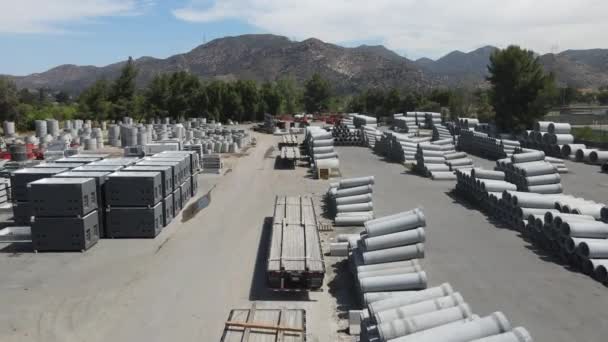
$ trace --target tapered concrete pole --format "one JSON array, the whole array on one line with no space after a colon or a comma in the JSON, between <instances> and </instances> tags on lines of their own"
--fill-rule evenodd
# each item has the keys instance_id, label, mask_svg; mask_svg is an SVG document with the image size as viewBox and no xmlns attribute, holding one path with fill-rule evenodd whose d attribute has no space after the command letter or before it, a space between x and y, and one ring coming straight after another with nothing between
<instances>
[{"instance_id":1,"label":"tapered concrete pole","mask_svg":"<svg viewBox=\"0 0 608 342\"><path fill-rule=\"evenodd\" d=\"M385 249L367 252L362 252L362 258L365 265L377 264L381 263L399 261L415 259L419 259L424 257L424 244L419 243L414 245L403 246Z\"/></svg>"},{"instance_id":2,"label":"tapered concrete pole","mask_svg":"<svg viewBox=\"0 0 608 342\"><path fill-rule=\"evenodd\" d=\"M373 215L364 215L360 216L337 216L334 221L335 226L363 226L365 222L369 221L369 220L373 219Z\"/></svg>"},{"instance_id":3,"label":"tapered concrete pole","mask_svg":"<svg viewBox=\"0 0 608 342\"><path fill-rule=\"evenodd\" d=\"M334 197L337 198L353 196L360 195L369 194L373 192L373 188L370 184L365 186L354 187L352 188L340 189L336 191Z\"/></svg>"},{"instance_id":4,"label":"tapered concrete pole","mask_svg":"<svg viewBox=\"0 0 608 342\"><path fill-rule=\"evenodd\" d=\"M374 176L369 176L367 177L360 177L356 178L344 179L340 180L340 187L342 188L346 188L359 186L368 185L372 185L376 182Z\"/></svg>"},{"instance_id":5,"label":"tapered concrete pole","mask_svg":"<svg viewBox=\"0 0 608 342\"><path fill-rule=\"evenodd\" d=\"M601 238L603 239L608 238L608 224L602 222L592 221L572 221L570 222L563 222L561 225L561 230L564 235L572 237L589 238Z\"/></svg>"},{"instance_id":6,"label":"tapered concrete pole","mask_svg":"<svg viewBox=\"0 0 608 342\"><path fill-rule=\"evenodd\" d=\"M360 280L364 278L383 276L390 275L396 275L409 273L413 273L422 272L423 270L421 266L415 265L416 266L403 267L393 268L373 271L361 272L357 273L357 278Z\"/></svg>"},{"instance_id":7,"label":"tapered concrete pole","mask_svg":"<svg viewBox=\"0 0 608 342\"><path fill-rule=\"evenodd\" d=\"M472 316L471 308L465 303L454 307L413 316L408 318L395 320L389 322L385 322L377 325L378 333L382 341L388 341L395 338L443 325L468 318Z\"/></svg>"},{"instance_id":8,"label":"tapered concrete pole","mask_svg":"<svg viewBox=\"0 0 608 342\"><path fill-rule=\"evenodd\" d=\"M338 205L336 208L337 212L340 213L345 212L343 213L350 212L362 212L373 211L373 202L368 202L366 203L358 203L352 204Z\"/></svg>"},{"instance_id":9,"label":"tapered concrete pole","mask_svg":"<svg viewBox=\"0 0 608 342\"><path fill-rule=\"evenodd\" d=\"M366 194L362 195L358 195L345 197L337 198L335 201L337 206L342 205L361 203L371 202L372 200L372 195L370 194Z\"/></svg>"},{"instance_id":10,"label":"tapered concrete pole","mask_svg":"<svg viewBox=\"0 0 608 342\"><path fill-rule=\"evenodd\" d=\"M533 342L534 340L526 329L521 327L517 327L510 331L502 334L487 337L475 340L470 342Z\"/></svg>"},{"instance_id":11,"label":"tapered concrete pole","mask_svg":"<svg viewBox=\"0 0 608 342\"><path fill-rule=\"evenodd\" d=\"M402 267L409 267L417 265L420 266L419 260L415 259L411 260L401 261L385 263L369 265L365 265L357 266L356 270L358 273L363 272L367 272L393 268Z\"/></svg>"},{"instance_id":12,"label":"tapered concrete pole","mask_svg":"<svg viewBox=\"0 0 608 342\"><path fill-rule=\"evenodd\" d=\"M390 248L420 243L425 241L425 232L424 228L419 228L411 230L378 236L364 239L363 244L365 247L366 251L371 251Z\"/></svg>"},{"instance_id":13,"label":"tapered concrete pole","mask_svg":"<svg viewBox=\"0 0 608 342\"><path fill-rule=\"evenodd\" d=\"M452 307L465 303L461 293L456 292L446 296L432 299L420 302L410 304L399 307L377 312L373 316L375 322L379 324L392 321L398 319L402 319L413 316Z\"/></svg>"},{"instance_id":14,"label":"tapered concrete pole","mask_svg":"<svg viewBox=\"0 0 608 342\"><path fill-rule=\"evenodd\" d=\"M413 211L415 212L407 213L397 218L390 220L377 222L371 221L365 223L366 231L369 237L379 236L412 229L420 227L424 227L426 223L424 215L421 210L417 209Z\"/></svg>"},{"instance_id":15,"label":"tapered concrete pole","mask_svg":"<svg viewBox=\"0 0 608 342\"><path fill-rule=\"evenodd\" d=\"M448 328L444 328L440 327L423 331L394 339L390 342L466 342L477 339L491 336L503 333L511 329L511 324L502 312L497 312L477 320L458 325L453 325Z\"/></svg>"},{"instance_id":16,"label":"tapered concrete pole","mask_svg":"<svg viewBox=\"0 0 608 342\"><path fill-rule=\"evenodd\" d=\"M449 283L445 283L439 286L419 291L410 291L406 294L398 296L387 296L387 298L368 304L368 308L371 316L375 316L379 312L388 310L433 299L447 296L455 292Z\"/></svg>"},{"instance_id":17,"label":"tapered concrete pole","mask_svg":"<svg viewBox=\"0 0 608 342\"><path fill-rule=\"evenodd\" d=\"M360 288L362 293L371 292L396 291L403 290L417 290L426 288L427 282L426 272L419 272L417 273L409 273L394 275L372 277L360 279Z\"/></svg>"}]
</instances>

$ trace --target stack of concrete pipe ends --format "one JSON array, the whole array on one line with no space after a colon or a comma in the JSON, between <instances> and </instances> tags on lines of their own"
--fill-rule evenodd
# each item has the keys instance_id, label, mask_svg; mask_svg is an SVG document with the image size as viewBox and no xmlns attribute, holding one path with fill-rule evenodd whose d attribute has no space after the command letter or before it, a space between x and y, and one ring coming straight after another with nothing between
<instances>
[{"instance_id":1,"label":"stack of concrete pipe ends","mask_svg":"<svg viewBox=\"0 0 608 342\"><path fill-rule=\"evenodd\" d=\"M470 130L461 129L458 141L458 146L459 150L479 156L495 160L505 158L513 154L516 150L520 148L520 144L518 141L503 139L498 139L491 137L486 133L478 132Z\"/></svg>"},{"instance_id":2,"label":"stack of concrete pipe ends","mask_svg":"<svg viewBox=\"0 0 608 342\"><path fill-rule=\"evenodd\" d=\"M338 182L331 184L327 194L328 208L334 216L334 221L336 226L363 226L366 221L372 220L374 216L372 196L374 181L374 176L343 179Z\"/></svg>"},{"instance_id":3,"label":"stack of concrete pipe ends","mask_svg":"<svg viewBox=\"0 0 608 342\"><path fill-rule=\"evenodd\" d=\"M452 134L448 128L442 125L434 125L433 128L433 139L434 141L438 140L442 140L453 139L453 135Z\"/></svg>"},{"instance_id":4,"label":"stack of concrete pipe ends","mask_svg":"<svg viewBox=\"0 0 608 342\"><path fill-rule=\"evenodd\" d=\"M360 340L370 342L395 342L442 341L467 342L471 341L480 342L532 342L533 340L529 332L523 327L512 328L510 322L502 312L495 312L485 317L475 315L460 293L456 292L448 282L438 286L418 291L398 292L377 294L373 293L366 295L365 300L366 309L359 312L360 326Z\"/></svg>"},{"instance_id":5,"label":"stack of concrete pipe ends","mask_svg":"<svg viewBox=\"0 0 608 342\"><path fill-rule=\"evenodd\" d=\"M425 128L430 129L431 129L436 125L440 125L442 121L441 117L441 113L433 112L426 112L424 115L424 122Z\"/></svg>"},{"instance_id":6,"label":"stack of concrete pipe ends","mask_svg":"<svg viewBox=\"0 0 608 342\"><path fill-rule=\"evenodd\" d=\"M338 156L334 148L334 140L332 134L317 126L310 126L306 128L306 133L304 143L307 147L308 153L311 159L311 166L318 170L321 169L339 169L339 163Z\"/></svg>"},{"instance_id":7,"label":"stack of concrete pipe ends","mask_svg":"<svg viewBox=\"0 0 608 342\"><path fill-rule=\"evenodd\" d=\"M401 113L399 114L393 114L393 129L398 132L405 133L418 133L418 128L415 115L405 115Z\"/></svg>"},{"instance_id":8,"label":"stack of concrete pipe ends","mask_svg":"<svg viewBox=\"0 0 608 342\"><path fill-rule=\"evenodd\" d=\"M463 152L456 152L453 144L452 139L436 140L432 143L422 143L417 145L416 162L415 170L423 176L430 177L434 180L456 180L455 170L473 169L473 161Z\"/></svg>"},{"instance_id":9,"label":"stack of concrete pipe ends","mask_svg":"<svg viewBox=\"0 0 608 342\"><path fill-rule=\"evenodd\" d=\"M527 152L515 154L508 160L499 160L496 168L506 173L506 180L516 185L520 191L524 191L548 194L562 193L561 179L557 167L552 163L545 161L545 155L543 151L531 150Z\"/></svg>"},{"instance_id":10,"label":"stack of concrete pipe ends","mask_svg":"<svg viewBox=\"0 0 608 342\"><path fill-rule=\"evenodd\" d=\"M567 123L558 123L547 121L540 121L535 123L533 130L524 132L522 141L523 140L525 147L531 148L545 152L547 155L560 158L562 157L562 147L574 143L574 137L571 133L571 125Z\"/></svg>"}]
</instances>

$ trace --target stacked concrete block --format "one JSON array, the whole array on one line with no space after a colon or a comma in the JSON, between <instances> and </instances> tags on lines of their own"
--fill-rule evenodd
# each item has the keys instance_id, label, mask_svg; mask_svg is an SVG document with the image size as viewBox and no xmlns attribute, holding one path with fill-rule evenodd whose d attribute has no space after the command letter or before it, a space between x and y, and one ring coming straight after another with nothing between
<instances>
[{"instance_id":1,"label":"stacked concrete block","mask_svg":"<svg viewBox=\"0 0 608 342\"><path fill-rule=\"evenodd\" d=\"M363 177L343 179L338 182L330 184L326 199L327 201L327 210L334 218L335 225L340 226L363 226L365 222L374 218L373 204L372 197L374 181L374 176Z\"/></svg>"},{"instance_id":2,"label":"stacked concrete block","mask_svg":"<svg viewBox=\"0 0 608 342\"><path fill-rule=\"evenodd\" d=\"M121 172L109 174L106 183L106 227L109 237L114 238L154 238L159 234L164 225L163 184L161 172Z\"/></svg>"},{"instance_id":3,"label":"stacked concrete block","mask_svg":"<svg viewBox=\"0 0 608 342\"><path fill-rule=\"evenodd\" d=\"M162 180L163 204L164 226L168 225L172 220L176 214L173 205L173 193L175 189L173 174L173 167L169 165L136 165L134 166L130 166L121 170L124 172L160 172Z\"/></svg>"},{"instance_id":4,"label":"stacked concrete block","mask_svg":"<svg viewBox=\"0 0 608 342\"><path fill-rule=\"evenodd\" d=\"M28 184L28 194L34 218L31 225L32 243L34 251L84 251L96 244L100 235L97 187L95 179L91 178L53 178L41 179Z\"/></svg>"},{"instance_id":5,"label":"stacked concrete block","mask_svg":"<svg viewBox=\"0 0 608 342\"><path fill-rule=\"evenodd\" d=\"M204 154L202 158L202 173L211 173L220 174L223 168L223 164L221 159L221 155L217 153L213 153L209 154Z\"/></svg>"}]
</instances>

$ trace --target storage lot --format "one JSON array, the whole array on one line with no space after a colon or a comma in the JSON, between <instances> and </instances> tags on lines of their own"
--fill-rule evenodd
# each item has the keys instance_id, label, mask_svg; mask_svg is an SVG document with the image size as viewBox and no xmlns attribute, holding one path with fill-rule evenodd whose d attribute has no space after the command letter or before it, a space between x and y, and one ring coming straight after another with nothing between
<instances>
[{"instance_id":1,"label":"storage lot","mask_svg":"<svg viewBox=\"0 0 608 342\"><path fill-rule=\"evenodd\" d=\"M330 182L307 178L307 168L299 167L295 170L275 170L269 149L276 146L279 138L257 134L258 144L246 157L227 159L226 168L231 170L225 176L201 175L199 179L199 196L211 190L211 204L186 222L182 222L185 210L155 240L101 240L98 246L85 253L45 253L36 255L12 246L0 247L0 289L3 293L0 303L0 341L218 341L230 309L250 307L250 301L258 301L258 307L306 308L309 340L324 342L346 337L337 331L344 328L344 322L335 322L336 300L334 291L313 292L308 295L280 295L266 290L264 272L268 235L264 227L265 218L272 216L275 196L314 194L318 205ZM608 289L584 275L570 271L549 258L536 253L533 247L511 230L495 226L483 214L450 196L454 182L436 182L408 173L402 165L385 163L366 147L339 147L342 175L346 177L375 175L374 197L376 217L421 206L427 217L427 253L423 263L432 286L448 281L460 291L479 314L488 314L499 308L517 325L524 325L537 341L604 341L608 331ZM605 178L596 166L568 163L571 174L563 175L565 192L604 202L608 198ZM330 257L326 259L328 272L325 283L332 283L332 265L339 259ZM476 165L490 166L494 163L475 158ZM342 296L338 303L345 308Z\"/></svg>"}]
</instances>

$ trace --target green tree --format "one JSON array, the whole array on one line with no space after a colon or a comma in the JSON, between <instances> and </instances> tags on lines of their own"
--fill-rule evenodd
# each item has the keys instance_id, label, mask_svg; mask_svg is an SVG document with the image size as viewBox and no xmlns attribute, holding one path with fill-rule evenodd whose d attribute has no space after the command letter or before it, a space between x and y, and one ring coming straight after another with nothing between
<instances>
[{"instance_id":1,"label":"green tree","mask_svg":"<svg viewBox=\"0 0 608 342\"><path fill-rule=\"evenodd\" d=\"M474 94L474 103L476 115L478 119L482 122L490 122L495 120L495 113L493 108L490 102L490 96L489 92L479 89Z\"/></svg>"},{"instance_id":2,"label":"green tree","mask_svg":"<svg viewBox=\"0 0 608 342\"><path fill-rule=\"evenodd\" d=\"M277 90L275 84L269 82L265 82L262 86L261 91L261 95L263 102L263 111L268 113L272 115L277 115L280 110L282 99L280 94Z\"/></svg>"},{"instance_id":3,"label":"green tree","mask_svg":"<svg viewBox=\"0 0 608 342\"><path fill-rule=\"evenodd\" d=\"M5 120L16 120L19 114L18 109L19 101L17 89L16 84L7 78L0 77L0 119Z\"/></svg>"},{"instance_id":4,"label":"green tree","mask_svg":"<svg viewBox=\"0 0 608 342\"><path fill-rule=\"evenodd\" d=\"M602 105L607 105L608 103L608 90L601 90L596 96L598 102Z\"/></svg>"},{"instance_id":5,"label":"green tree","mask_svg":"<svg viewBox=\"0 0 608 342\"><path fill-rule=\"evenodd\" d=\"M18 93L18 99L20 103L32 105L36 105L38 102L38 96L34 93L32 93L29 89L25 88L22 88Z\"/></svg>"},{"instance_id":6,"label":"green tree","mask_svg":"<svg viewBox=\"0 0 608 342\"><path fill-rule=\"evenodd\" d=\"M501 131L513 131L517 132L532 126L533 122L543 117L548 111L555 95L555 83L553 75L544 73L541 63L532 51L524 50L517 46L510 46L506 49L496 51L491 55L488 70L490 75L487 79L492 83L491 102L496 113L496 124Z\"/></svg>"},{"instance_id":7,"label":"green tree","mask_svg":"<svg viewBox=\"0 0 608 342\"><path fill-rule=\"evenodd\" d=\"M383 91L379 89L368 89L365 93L365 111L373 115L378 116L382 116L383 114L385 99L385 95Z\"/></svg>"},{"instance_id":8,"label":"green tree","mask_svg":"<svg viewBox=\"0 0 608 342\"><path fill-rule=\"evenodd\" d=\"M283 79L279 79L276 83L277 92L279 93L282 99L282 104L283 110L287 113L293 114L297 112L300 108L299 104L301 96L300 91L297 86L295 80L292 78L287 78Z\"/></svg>"},{"instance_id":9,"label":"green tree","mask_svg":"<svg viewBox=\"0 0 608 342\"><path fill-rule=\"evenodd\" d=\"M230 119L234 120L241 121L243 114L243 107L240 95L235 86L235 84L227 84L222 98L222 106L225 117L224 119Z\"/></svg>"},{"instance_id":10,"label":"green tree","mask_svg":"<svg viewBox=\"0 0 608 342\"><path fill-rule=\"evenodd\" d=\"M113 83L110 90L108 99L112 104L112 118L117 119L125 115L134 115L135 106L134 99L135 101L136 88L135 81L138 71L134 64L132 57L129 57L122 69L120 75Z\"/></svg>"},{"instance_id":11,"label":"green tree","mask_svg":"<svg viewBox=\"0 0 608 342\"><path fill-rule=\"evenodd\" d=\"M91 86L82 92L78 98L78 102L79 110L84 114L84 118L91 119L108 119L112 108L112 104L109 100L109 96L110 84L104 79L98 80Z\"/></svg>"},{"instance_id":12,"label":"green tree","mask_svg":"<svg viewBox=\"0 0 608 342\"><path fill-rule=\"evenodd\" d=\"M225 91L226 86L224 82L215 80L208 84L205 88L206 97L207 101L207 111L209 118L214 119L220 121L224 119L223 108L223 98Z\"/></svg>"},{"instance_id":13,"label":"green tree","mask_svg":"<svg viewBox=\"0 0 608 342\"><path fill-rule=\"evenodd\" d=\"M404 96L403 96L401 101L400 108L400 112L406 113L407 112L415 111L418 106L419 106L420 102L420 97L415 94L411 92L409 92Z\"/></svg>"},{"instance_id":14,"label":"green tree","mask_svg":"<svg viewBox=\"0 0 608 342\"><path fill-rule=\"evenodd\" d=\"M310 113L314 113L321 112L329 108L331 93L330 85L328 81L324 79L318 74L314 74L305 84L305 87L303 99L305 110Z\"/></svg>"},{"instance_id":15,"label":"green tree","mask_svg":"<svg viewBox=\"0 0 608 342\"><path fill-rule=\"evenodd\" d=\"M255 121L256 115L261 101L260 96L256 82L251 80L240 80L236 82L235 87L236 91L239 95L242 108L242 115L237 118L237 121L241 121L246 120Z\"/></svg>"},{"instance_id":16,"label":"green tree","mask_svg":"<svg viewBox=\"0 0 608 342\"><path fill-rule=\"evenodd\" d=\"M60 91L54 94L55 101L61 104L65 104L69 103L71 99L69 94L67 92L63 91Z\"/></svg>"},{"instance_id":17,"label":"green tree","mask_svg":"<svg viewBox=\"0 0 608 342\"><path fill-rule=\"evenodd\" d=\"M160 74L155 76L144 91L145 103L145 109L149 117L165 117L170 115L169 110L169 103L171 95L170 84L170 76L167 74Z\"/></svg>"},{"instance_id":18,"label":"green tree","mask_svg":"<svg viewBox=\"0 0 608 342\"><path fill-rule=\"evenodd\" d=\"M401 102L401 98L399 93L398 90L393 88L386 95L384 101L382 113L384 115L390 115L395 114L399 111Z\"/></svg>"}]
</instances>

